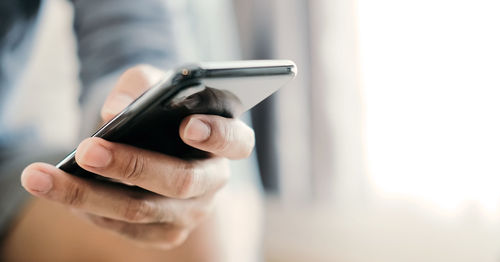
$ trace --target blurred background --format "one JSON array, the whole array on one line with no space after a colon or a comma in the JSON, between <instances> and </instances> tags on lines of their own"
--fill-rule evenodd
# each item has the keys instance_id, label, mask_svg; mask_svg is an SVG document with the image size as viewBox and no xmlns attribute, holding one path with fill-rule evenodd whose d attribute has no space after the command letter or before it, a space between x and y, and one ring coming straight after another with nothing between
<instances>
[{"instance_id":1,"label":"blurred background","mask_svg":"<svg viewBox=\"0 0 500 262\"><path fill-rule=\"evenodd\" d=\"M177 16L178 38L193 45L181 47L185 61L209 60L282 58L295 60L299 68L299 77L253 111L258 142L257 150L266 193L264 253L268 261L500 261L500 123L498 116L500 112L500 36L498 32L500 4L496 1L406 0L272 0L211 0L171 1L172 7L197 19ZM21 85L11 103L10 122L14 125L39 124L46 144L70 147L76 145L78 130L78 65L72 30L72 6L64 0L52 0L47 3L33 58Z\"/></svg>"}]
</instances>

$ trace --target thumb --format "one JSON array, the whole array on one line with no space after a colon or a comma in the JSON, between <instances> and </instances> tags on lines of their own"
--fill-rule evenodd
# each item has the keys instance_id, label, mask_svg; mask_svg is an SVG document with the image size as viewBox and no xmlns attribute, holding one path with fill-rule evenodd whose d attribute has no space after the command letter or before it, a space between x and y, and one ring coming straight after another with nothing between
<instances>
[{"instance_id":1,"label":"thumb","mask_svg":"<svg viewBox=\"0 0 500 262\"><path fill-rule=\"evenodd\" d=\"M164 76L164 72L150 65L139 65L129 69L122 74L117 82L117 83L105 101L101 111L101 116L104 122L107 122L120 112L138 97L156 83Z\"/></svg>"}]
</instances>

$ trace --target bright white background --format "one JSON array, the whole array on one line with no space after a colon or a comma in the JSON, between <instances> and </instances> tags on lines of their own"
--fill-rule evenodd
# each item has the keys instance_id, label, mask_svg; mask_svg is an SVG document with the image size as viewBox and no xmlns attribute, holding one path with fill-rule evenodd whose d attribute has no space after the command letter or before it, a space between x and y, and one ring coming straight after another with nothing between
<instances>
[{"instance_id":1,"label":"bright white background","mask_svg":"<svg viewBox=\"0 0 500 262\"><path fill-rule=\"evenodd\" d=\"M294 28L280 31L286 38L281 40L279 50L288 49L296 43L294 35L299 34L309 39L305 53L309 54L310 83L301 87L312 95L311 106L300 109L311 110L311 138L312 172L303 174L303 178L313 176L315 198L304 204L273 204L269 210L267 248L277 261L499 261L500 257L500 136L500 102L500 36L498 32L500 4L496 1L400 0L317 0L311 1L288 1L277 9L293 10L289 5L309 8L306 13L309 31L302 32L292 23L302 17L292 13L281 29ZM284 173L281 180L284 185L298 183ZM289 159L284 163L292 170L300 159Z\"/></svg>"},{"instance_id":2,"label":"bright white background","mask_svg":"<svg viewBox=\"0 0 500 262\"><path fill-rule=\"evenodd\" d=\"M500 36L498 32L500 4L496 1L477 0L473 1L454 1L440 0L406 1L384 0L379 1L359 0L359 19L362 74L366 99L367 141L371 178L378 191L403 196L417 197L452 212L473 205L487 215L498 215L500 195L499 185L500 179Z\"/></svg>"},{"instance_id":3,"label":"bright white background","mask_svg":"<svg viewBox=\"0 0 500 262\"><path fill-rule=\"evenodd\" d=\"M349 152L349 143L337 143L335 154L323 156L332 163L362 165L367 175L359 178L359 170L348 166L335 169L335 179L321 185L326 193L331 186L341 206L327 203L291 205L285 208L273 201L269 202L265 241L266 258L273 261L500 261L500 192L498 184L500 180L500 126L499 121L500 105L497 101L500 97L500 36L498 32L500 4L494 1L476 0L453 1L441 0L404 1L388 0L372 1L324 0L315 2L322 10L314 28L319 36L322 62L329 66L324 80L325 90L323 100L349 103L350 94L332 87L359 86L362 98L361 139L364 143L364 154ZM41 122L47 143L73 146L76 132L76 113L77 75L71 36L70 9L64 1L48 1L50 10L42 25L46 32L41 38L17 99L13 100L12 121L20 125L32 121ZM340 56L358 69L359 82L342 79L346 63L332 64L333 58ZM342 123L351 123L349 107L341 108L335 104L327 109ZM354 133L348 129L343 131L346 142ZM354 42L344 41L338 36L347 36ZM354 50L357 55L346 55ZM54 102L53 96L61 98Z\"/></svg>"}]
</instances>

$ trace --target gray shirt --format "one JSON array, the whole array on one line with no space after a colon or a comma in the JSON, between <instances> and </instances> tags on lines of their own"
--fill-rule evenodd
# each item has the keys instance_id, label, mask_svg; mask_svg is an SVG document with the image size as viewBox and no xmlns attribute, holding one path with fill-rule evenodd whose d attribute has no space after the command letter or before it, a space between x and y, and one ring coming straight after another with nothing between
<instances>
[{"instance_id":1,"label":"gray shirt","mask_svg":"<svg viewBox=\"0 0 500 262\"><path fill-rule=\"evenodd\" d=\"M72 0L74 7L74 31L77 42L81 81L80 104L88 105L93 93L100 93L100 88L104 88L101 80L116 74L133 65L144 63L151 64L160 68L169 68L178 61L172 37L173 32L169 7L165 0ZM39 14L44 11L45 1L23 0L2 0L0 4L0 112L6 112L2 108L11 91L16 85L26 63L29 59L34 35L38 26ZM48 153L30 142L30 149L25 152L15 141L36 141L36 139L27 139L37 134L26 130L9 130L0 115L0 239L27 196L20 187L19 178L20 172L25 165L34 159L52 161L60 157L58 153ZM16 156L25 155L29 152L35 157L20 159Z\"/></svg>"}]
</instances>

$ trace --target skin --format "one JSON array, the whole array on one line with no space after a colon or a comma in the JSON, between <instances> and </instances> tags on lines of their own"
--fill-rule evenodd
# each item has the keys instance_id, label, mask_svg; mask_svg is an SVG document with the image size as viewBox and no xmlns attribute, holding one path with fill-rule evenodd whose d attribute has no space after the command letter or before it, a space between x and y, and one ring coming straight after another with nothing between
<instances>
[{"instance_id":1,"label":"skin","mask_svg":"<svg viewBox=\"0 0 500 262\"><path fill-rule=\"evenodd\" d=\"M34 163L25 168L21 177L23 187L38 199L32 202L8 240L7 257L18 249L23 236L33 245L31 254L41 253L36 256L36 261L64 261L68 252L72 261L79 248L63 249L69 244L81 243L80 251L92 246L92 253L79 254L86 259L108 258L101 261L134 260L133 255L153 261L174 258L178 261L217 261L216 247L217 242L214 238L214 224L211 216L217 192L223 187L230 175L227 159L241 159L249 156L254 146L254 131L239 120L210 115L192 115L185 118L179 128L179 134L186 144L211 153L212 157L205 160L188 161L122 144L112 143L99 138L87 138L77 147L76 160L81 167L94 173L142 188L143 190L132 190L125 186L86 180L72 176L46 163ZM162 77L163 72L152 67L143 65L132 68L124 73L106 100L101 111L103 122L110 119ZM53 225L58 220L58 230L45 237L37 244L28 235L39 236L35 233L41 231L40 227ZM54 246L58 247L60 258L49 252ZM130 253L124 260L117 258ZM17 262L23 256L16 256Z\"/></svg>"}]
</instances>

